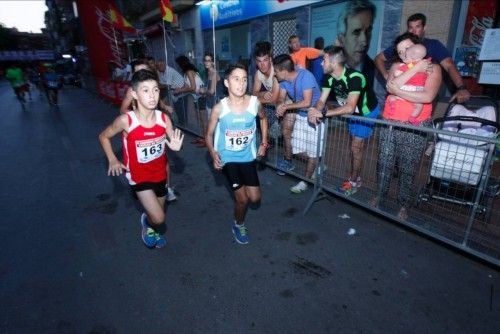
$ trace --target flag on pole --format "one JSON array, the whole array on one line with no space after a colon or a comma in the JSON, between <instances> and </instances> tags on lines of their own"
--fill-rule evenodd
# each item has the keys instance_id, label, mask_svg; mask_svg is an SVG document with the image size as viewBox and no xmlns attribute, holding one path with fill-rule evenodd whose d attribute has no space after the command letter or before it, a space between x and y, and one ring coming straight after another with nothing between
<instances>
[{"instance_id":1,"label":"flag on pole","mask_svg":"<svg viewBox=\"0 0 500 334\"><path fill-rule=\"evenodd\" d=\"M136 33L137 31L120 13L117 9L116 7L111 4L109 4L109 11L110 19L113 24L113 26L117 29L131 33Z\"/></svg>"},{"instance_id":2,"label":"flag on pole","mask_svg":"<svg viewBox=\"0 0 500 334\"><path fill-rule=\"evenodd\" d=\"M160 6L162 18L165 21L172 23L175 21L175 18L172 5L171 6L170 0L160 0Z\"/></svg>"}]
</instances>

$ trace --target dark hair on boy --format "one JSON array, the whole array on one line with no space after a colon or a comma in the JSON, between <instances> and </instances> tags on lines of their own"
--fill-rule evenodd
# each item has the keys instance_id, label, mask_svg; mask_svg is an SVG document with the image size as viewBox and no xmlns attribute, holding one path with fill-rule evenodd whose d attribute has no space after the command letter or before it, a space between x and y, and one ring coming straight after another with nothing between
<instances>
[{"instance_id":1,"label":"dark hair on boy","mask_svg":"<svg viewBox=\"0 0 500 334\"><path fill-rule=\"evenodd\" d=\"M272 57L272 47L270 42L266 41L260 41L255 44L254 55L253 53L254 57L258 57L267 56L265 55Z\"/></svg>"},{"instance_id":2,"label":"dark hair on boy","mask_svg":"<svg viewBox=\"0 0 500 334\"><path fill-rule=\"evenodd\" d=\"M247 72L247 70L245 66L243 64L239 63L229 64L228 66L224 73L224 78L227 80L234 70L238 69L245 70L243 71Z\"/></svg>"},{"instance_id":3,"label":"dark hair on boy","mask_svg":"<svg viewBox=\"0 0 500 334\"><path fill-rule=\"evenodd\" d=\"M134 91L137 90L138 86L141 82L152 80L156 81L157 84L159 81L157 73L147 70L143 69L136 72L132 75L131 84Z\"/></svg>"},{"instance_id":4,"label":"dark hair on boy","mask_svg":"<svg viewBox=\"0 0 500 334\"><path fill-rule=\"evenodd\" d=\"M426 17L424 14L420 13L416 13L411 15L410 15L407 20L407 25L411 22L419 21L419 19L424 27L425 27L426 23Z\"/></svg>"},{"instance_id":5,"label":"dark hair on boy","mask_svg":"<svg viewBox=\"0 0 500 334\"><path fill-rule=\"evenodd\" d=\"M293 72L294 70L294 64L292 59L290 55L286 54L282 54L273 58L273 65L275 69L275 70L282 71L280 70L285 70L288 72Z\"/></svg>"}]
</instances>

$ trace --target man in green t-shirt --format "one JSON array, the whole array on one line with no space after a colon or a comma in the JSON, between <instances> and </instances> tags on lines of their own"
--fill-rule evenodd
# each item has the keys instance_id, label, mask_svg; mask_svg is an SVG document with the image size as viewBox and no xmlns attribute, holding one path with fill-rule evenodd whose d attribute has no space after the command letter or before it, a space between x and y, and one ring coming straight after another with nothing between
<instances>
[{"instance_id":1,"label":"man in green t-shirt","mask_svg":"<svg viewBox=\"0 0 500 334\"><path fill-rule=\"evenodd\" d=\"M376 97L370 84L361 72L346 67L346 54L344 48L337 46L330 46L324 49L323 66L324 75L321 95L315 107L308 108L308 121L313 124L318 124L323 117L329 117L343 115L352 115L365 118L377 118L381 112ZM351 119L347 120L349 132L351 136L351 159L350 174L347 179L338 190L338 191L347 196L355 193L361 186L361 174L364 145L364 141L372 135L374 123ZM339 106L334 108L325 108L326 102L330 95L333 95Z\"/></svg>"}]
</instances>

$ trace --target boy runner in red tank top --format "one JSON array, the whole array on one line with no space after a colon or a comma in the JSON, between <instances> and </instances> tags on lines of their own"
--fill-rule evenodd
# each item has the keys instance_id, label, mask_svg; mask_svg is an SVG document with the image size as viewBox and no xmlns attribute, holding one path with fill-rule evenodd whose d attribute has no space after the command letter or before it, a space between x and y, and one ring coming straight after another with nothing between
<instances>
[{"instance_id":1,"label":"boy runner in red tank top","mask_svg":"<svg viewBox=\"0 0 500 334\"><path fill-rule=\"evenodd\" d=\"M166 245L166 240L163 234L165 227L165 214L164 207L166 191L165 187L167 177L166 166L167 162L165 145L174 151L180 151L184 136L178 128L174 130L170 119L156 108L159 98L159 88L157 75L153 72L146 70L141 70L133 74L132 81L132 95L138 104L136 110L128 112L117 117L99 136L101 144L109 162L108 175L114 176L121 175L125 169L128 182L146 212L141 215L142 239L146 246L160 248ZM111 139L119 133L123 134L124 159L123 163L118 160L112 149Z\"/></svg>"}]
</instances>

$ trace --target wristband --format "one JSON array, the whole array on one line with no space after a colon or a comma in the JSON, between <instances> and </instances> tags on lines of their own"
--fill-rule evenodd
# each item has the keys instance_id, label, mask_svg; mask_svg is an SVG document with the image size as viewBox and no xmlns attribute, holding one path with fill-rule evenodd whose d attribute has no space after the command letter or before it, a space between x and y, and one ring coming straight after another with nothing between
<instances>
[{"instance_id":1,"label":"wristband","mask_svg":"<svg viewBox=\"0 0 500 334\"><path fill-rule=\"evenodd\" d=\"M457 87L457 91L460 90L467 90L467 89L466 85L463 84Z\"/></svg>"},{"instance_id":2,"label":"wristband","mask_svg":"<svg viewBox=\"0 0 500 334\"><path fill-rule=\"evenodd\" d=\"M269 144L268 143L264 143L264 142L259 145L265 148L263 149L267 149L266 150L269 148Z\"/></svg>"}]
</instances>

